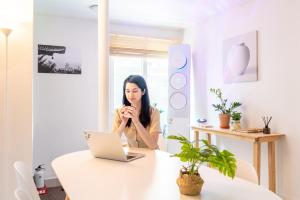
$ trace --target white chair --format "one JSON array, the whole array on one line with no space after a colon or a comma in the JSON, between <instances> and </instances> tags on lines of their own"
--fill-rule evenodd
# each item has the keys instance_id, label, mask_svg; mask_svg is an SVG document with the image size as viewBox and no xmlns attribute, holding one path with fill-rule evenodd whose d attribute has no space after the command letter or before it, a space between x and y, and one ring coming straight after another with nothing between
<instances>
[{"instance_id":1,"label":"white chair","mask_svg":"<svg viewBox=\"0 0 300 200\"><path fill-rule=\"evenodd\" d=\"M17 188L14 193L17 200L33 200L29 195L28 197L27 191L26 193L23 189Z\"/></svg>"},{"instance_id":2,"label":"white chair","mask_svg":"<svg viewBox=\"0 0 300 200\"><path fill-rule=\"evenodd\" d=\"M249 163L243 160L239 160L237 159L236 163L237 167L236 172L236 176L245 180L252 182L256 184L258 184L258 176L256 171L252 164Z\"/></svg>"},{"instance_id":3,"label":"white chair","mask_svg":"<svg viewBox=\"0 0 300 200\"><path fill-rule=\"evenodd\" d=\"M40 198L34 182L31 169L23 162L19 161L17 161L14 163L14 167L16 174L17 184L19 189L23 190L27 195L31 197L32 200L40 200Z\"/></svg>"}]
</instances>

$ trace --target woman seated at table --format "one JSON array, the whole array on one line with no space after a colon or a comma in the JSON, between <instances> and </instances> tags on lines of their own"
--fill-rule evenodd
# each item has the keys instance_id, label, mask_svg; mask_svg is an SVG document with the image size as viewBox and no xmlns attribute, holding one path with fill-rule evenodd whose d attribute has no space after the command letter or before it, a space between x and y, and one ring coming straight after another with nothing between
<instances>
[{"instance_id":1,"label":"woman seated at table","mask_svg":"<svg viewBox=\"0 0 300 200\"><path fill-rule=\"evenodd\" d=\"M156 149L158 148L158 136L161 132L160 123L160 115L159 110L149 105L150 103L147 85L143 77L138 75L131 75L125 79L123 86L123 107L116 109L113 125L113 132L119 134L120 138L123 132L124 132L128 142L129 147L134 147Z\"/></svg>"}]
</instances>

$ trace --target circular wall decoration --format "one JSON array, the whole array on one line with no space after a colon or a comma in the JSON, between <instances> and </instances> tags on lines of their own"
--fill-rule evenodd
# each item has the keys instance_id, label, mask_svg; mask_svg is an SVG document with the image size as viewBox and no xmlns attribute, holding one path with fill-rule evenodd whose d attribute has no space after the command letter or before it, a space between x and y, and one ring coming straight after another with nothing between
<instances>
[{"instance_id":1,"label":"circular wall decoration","mask_svg":"<svg viewBox=\"0 0 300 200\"><path fill-rule=\"evenodd\" d=\"M173 109L178 110L185 108L186 104L187 104L187 100L185 96L181 93L179 92L175 92L177 93L173 93L170 98L169 102Z\"/></svg>"},{"instance_id":2,"label":"circular wall decoration","mask_svg":"<svg viewBox=\"0 0 300 200\"><path fill-rule=\"evenodd\" d=\"M179 52L175 53L174 53L170 59L170 66L175 68L177 69L181 69L185 67L187 63L187 58L183 53Z\"/></svg>"},{"instance_id":3,"label":"circular wall decoration","mask_svg":"<svg viewBox=\"0 0 300 200\"><path fill-rule=\"evenodd\" d=\"M181 73L175 73L171 76L170 81L171 88L172 86L173 88L178 90L182 88L186 85L187 81L185 75Z\"/></svg>"}]
</instances>

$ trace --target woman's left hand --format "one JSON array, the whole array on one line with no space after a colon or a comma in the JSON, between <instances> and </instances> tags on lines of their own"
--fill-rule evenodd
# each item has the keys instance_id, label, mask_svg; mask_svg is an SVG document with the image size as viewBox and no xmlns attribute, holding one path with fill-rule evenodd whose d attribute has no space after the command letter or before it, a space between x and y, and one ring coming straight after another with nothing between
<instances>
[{"instance_id":1,"label":"woman's left hand","mask_svg":"<svg viewBox=\"0 0 300 200\"><path fill-rule=\"evenodd\" d=\"M127 108L127 112L130 117L134 123L138 121L139 121L139 116L138 112L136 108L131 106L128 106Z\"/></svg>"}]
</instances>

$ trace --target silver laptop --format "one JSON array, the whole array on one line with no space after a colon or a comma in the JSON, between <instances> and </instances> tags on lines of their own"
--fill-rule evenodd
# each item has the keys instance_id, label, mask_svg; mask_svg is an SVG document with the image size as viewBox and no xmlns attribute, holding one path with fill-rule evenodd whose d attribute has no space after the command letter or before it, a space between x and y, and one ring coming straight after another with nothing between
<instances>
[{"instance_id":1,"label":"silver laptop","mask_svg":"<svg viewBox=\"0 0 300 200\"><path fill-rule=\"evenodd\" d=\"M90 150L93 156L97 158L101 158L114 160L126 162L134 160L145 156L144 154L136 153L131 152L125 153L123 149L120 137L116 134L112 133L104 133L92 131L85 131L85 137Z\"/></svg>"}]
</instances>

